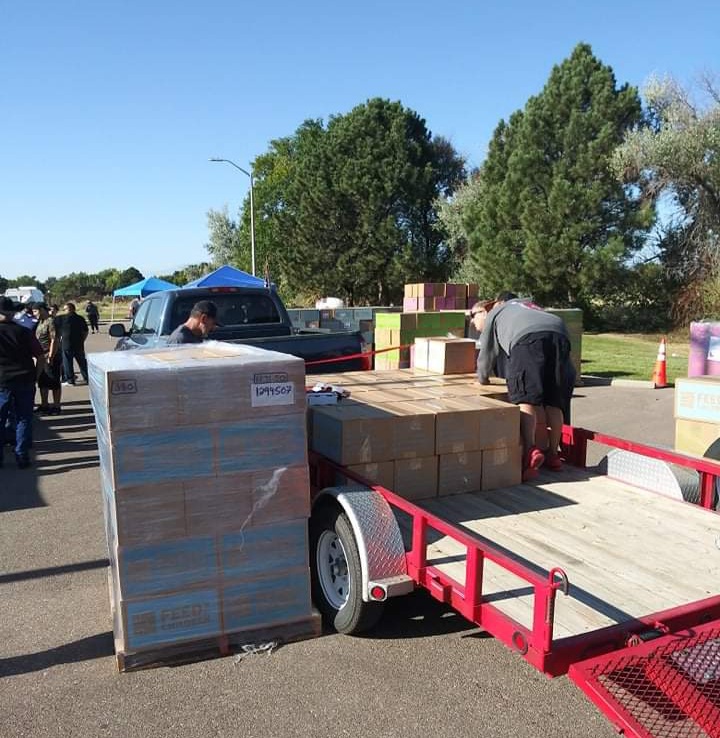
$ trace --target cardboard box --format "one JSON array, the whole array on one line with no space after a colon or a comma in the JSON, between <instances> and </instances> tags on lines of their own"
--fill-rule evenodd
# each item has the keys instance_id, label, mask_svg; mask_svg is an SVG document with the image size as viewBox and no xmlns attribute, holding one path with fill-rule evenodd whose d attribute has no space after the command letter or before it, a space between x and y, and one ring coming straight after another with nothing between
<instances>
[{"instance_id":1,"label":"cardboard box","mask_svg":"<svg viewBox=\"0 0 720 738\"><path fill-rule=\"evenodd\" d=\"M346 467L351 471L356 473L374 484L382 486L392 491L394 483L394 461L388 461L386 462L379 462L357 465L353 465ZM348 484L353 485L357 482L341 475L341 484Z\"/></svg>"},{"instance_id":2,"label":"cardboard box","mask_svg":"<svg viewBox=\"0 0 720 738\"><path fill-rule=\"evenodd\" d=\"M221 589L222 605L222 620L225 631L230 632L261 628L279 624L293 622L310 617L312 610L309 569L305 567L272 575L267 575L226 584Z\"/></svg>"},{"instance_id":3,"label":"cardboard box","mask_svg":"<svg viewBox=\"0 0 720 738\"><path fill-rule=\"evenodd\" d=\"M429 410L436 414L436 451L438 455L481 450L485 448L502 447L519 443L520 422L519 407L483 396L469 396L462 399L438 398L418 403L402 403L408 407Z\"/></svg>"},{"instance_id":4,"label":"cardboard box","mask_svg":"<svg viewBox=\"0 0 720 738\"><path fill-rule=\"evenodd\" d=\"M394 416L374 406L355 404L342 404L335 407L313 408L313 431L312 446L313 450L342 465L362 464L371 462L390 461L395 459L394 428Z\"/></svg>"},{"instance_id":5,"label":"cardboard box","mask_svg":"<svg viewBox=\"0 0 720 738\"><path fill-rule=\"evenodd\" d=\"M247 528L222 536L218 545L220 557L222 576L226 579L238 579L264 575L270 572L283 572L290 569L308 566L308 523L306 518L262 527Z\"/></svg>"},{"instance_id":6,"label":"cardboard box","mask_svg":"<svg viewBox=\"0 0 720 738\"><path fill-rule=\"evenodd\" d=\"M403 300L403 310L409 312L418 310L418 298L414 297L405 297Z\"/></svg>"},{"instance_id":7,"label":"cardboard box","mask_svg":"<svg viewBox=\"0 0 720 738\"><path fill-rule=\"evenodd\" d=\"M508 447L504 447L482 450L482 477L481 490L486 491L521 484L522 474L522 448L519 444Z\"/></svg>"},{"instance_id":8,"label":"cardboard box","mask_svg":"<svg viewBox=\"0 0 720 738\"><path fill-rule=\"evenodd\" d=\"M113 518L113 526L115 531L113 543L122 546L129 546L162 542L185 537L188 534L185 515L185 496L182 484L172 483L133 487L123 490L116 495L111 488L104 490L110 514Z\"/></svg>"},{"instance_id":9,"label":"cardboard box","mask_svg":"<svg viewBox=\"0 0 720 738\"><path fill-rule=\"evenodd\" d=\"M395 460L395 471L394 484L392 489L396 494L409 500L425 499L437 496L438 466L438 459L436 455L431 457Z\"/></svg>"},{"instance_id":10,"label":"cardboard box","mask_svg":"<svg viewBox=\"0 0 720 738\"><path fill-rule=\"evenodd\" d=\"M126 653L216 636L222 632L220 600L218 587L211 587L206 589L192 590L156 597L142 598L130 601L116 600L113 606L116 614L114 626L116 650Z\"/></svg>"},{"instance_id":11,"label":"cardboard box","mask_svg":"<svg viewBox=\"0 0 720 738\"><path fill-rule=\"evenodd\" d=\"M439 457L438 496L457 494L481 490L482 458L483 452L476 451L453 454L444 454Z\"/></svg>"},{"instance_id":12,"label":"cardboard box","mask_svg":"<svg viewBox=\"0 0 720 738\"><path fill-rule=\"evenodd\" d=\"M675 384L675 417L681 419L711 423L720 424L720 376L700 376L689 378L677 378Z\"/></svg>"},{"instance_id":13,"label":"cardboard box","mask_svg":"<svg viewBox=\"0 0 720 738\"><path fill-rule=\"evenodd\" d=\"M254 417L305 412L305 378L304 361L291 356L243 345L208 341L203 343L146 351L96 353L89 355L90 394L97 421L108 433L153 428L175 430L182 427Z\"/></svg>"},{"instance_id":14,"label":"cardboard box","mask_svg":"<svg viewBox=\"0 0 720 738\"><path fill-rule=\"evenodd\" d=\"M720 424L708 423L680 418L676 420L675 431L675 450L687 454L699 456L704 456L708 449L720 439Z\"/></svg>"},{"instance_id":15,"label":"cardboard box","mask_svg":"<svg viewBox=\"0 0 720 738\"><path fill-rule=\"evenodd\" d=\"M441 374L459 374L472 372L475 368L475 342L471 339L459 339L433 338L428 340L427 370Z\"/></svg>"},{"instance_id":16,"label":"cardboard box","mask_svg":"<svg viewBox=\"0 0 720 738\"><path fill-rule=\"evenodd\" d=\"M212 536L201 536L154 544L128 547L119 547L112 555L112 559L116 560L120 583L119 592L121 598L141 597L186 589L214 581L218 575L217 554L215 540Z\"/></svg>"}]
</instances>

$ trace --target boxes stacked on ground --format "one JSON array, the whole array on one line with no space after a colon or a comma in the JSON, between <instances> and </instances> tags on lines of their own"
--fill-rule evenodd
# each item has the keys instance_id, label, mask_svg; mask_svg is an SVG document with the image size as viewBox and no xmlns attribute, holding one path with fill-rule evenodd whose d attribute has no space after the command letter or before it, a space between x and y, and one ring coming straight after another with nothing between
<instances>
[{"instance_id":1,"label":"boxes stacked on ground","mask_svg":"<svg viewBox=\"0 0 720 738\"><path fill-rule=\"evenodd\" d=\"M375 350L390 348L394 350L380 353L375 356L375 369L392 369L409 368L412 364L412 348L417 337L427 337L434 336L463 338L465 330L465 314L461 311L455 312L450 311L439 313L376 313L375 318ZM398 346L404 346L398 350Z\"/></svg>"},{"instance_id":2,"label":"boxes stacked on ground","mask_svg":"<svg viewBox=\"0 0 720 738\"><path fill-rule=\"evenodd\" d=\"M116 651L125 654L190 642L231 632L258 629L311 618L307 539L309 496L305 425L305 377L302 359L249 347L210 342L151 351L95 354L89 356L90 393L97 424L101 478L109 556Z\"/></svg>"}]
</instances>

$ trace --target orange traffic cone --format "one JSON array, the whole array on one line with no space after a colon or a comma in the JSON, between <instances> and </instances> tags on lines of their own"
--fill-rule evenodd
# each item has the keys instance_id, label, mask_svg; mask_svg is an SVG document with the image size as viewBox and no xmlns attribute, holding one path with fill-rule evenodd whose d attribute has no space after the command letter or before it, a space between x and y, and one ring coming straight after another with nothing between
<instances>
[{"instance_id":1,"label":"orange traffic cone","mask_svg":"<svg viewBox=\"0 0 720 738\"><path fill-rule=\"evenodd\" d=\"M660 342L658 353L652 378L655 388L662 388L667 387L667 369L666 346L666 339L663 337Z\"/></svg>"}]
</instances>

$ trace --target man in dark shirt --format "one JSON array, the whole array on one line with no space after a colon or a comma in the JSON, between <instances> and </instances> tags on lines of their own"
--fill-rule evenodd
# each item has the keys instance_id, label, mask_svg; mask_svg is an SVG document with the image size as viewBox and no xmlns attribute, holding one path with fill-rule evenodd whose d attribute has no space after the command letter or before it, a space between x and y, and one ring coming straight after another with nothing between
<instances>
[{"instance_id":1,"label":"man in dark shirt","mask_svg":"<svg viewBox=\"0 0 720 738\"><path fill-rule=\"evenodd\" d=\"M11 405L16 418L15 439L15 454L18 467L25 468L30 465L29 450L31 439L36 370L34 358L40 359L41 350L32 332L13 321L14 310L12 301L7 298L0 298L0 429L4 431ZM0 444L0 466L2 466L3 444Z\"/></svg>"},{"instance_id":2,"label":"man in dark shirt","mask_svg":"<svg viewBox=\"0 0 720 738\"><path fill-rule=\"evenodd\" d=\"M214 302L204 300L195 304L187 321L176 328L170 335L168 341L168 345L195 343L200 343L213 331L218 324L217 319L217 308Z\"/></svg>"},{"instance_id":3,"label":"man in dark shirt","mask_svg":"<svg viewBox=\"0 0 720 738\"><path fill-rule=\"evenodd\" d=\"M75 303L69 302L64 305L64 314L58 318L58 329L61 339L61 347L63 359L63 372L65 379L65 384L75 385L73 359L77 362L86 384L88 380L87 364L85 353L84 344L89 331L87 323L84 318L76 313Z\"/></svg>"}]
</instances>

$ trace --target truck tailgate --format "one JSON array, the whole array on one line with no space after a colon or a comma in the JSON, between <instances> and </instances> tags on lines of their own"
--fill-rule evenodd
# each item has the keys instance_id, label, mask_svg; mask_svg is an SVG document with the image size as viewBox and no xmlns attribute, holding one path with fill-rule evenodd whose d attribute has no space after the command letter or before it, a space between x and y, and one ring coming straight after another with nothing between
<instances>
[{"instance_id":1,"label":"truck tailgate","mask_svg":"<svg viewBox=\"0 0 720 738\"><path fill-rule=\"evenodd\" d=\"M720 737L720 621L716 621L668 635L598 657L579 662L570 667L569 676L622 733L633 738L691 738L708 736L716 738Z\"/></svg>"}]
</instances>

